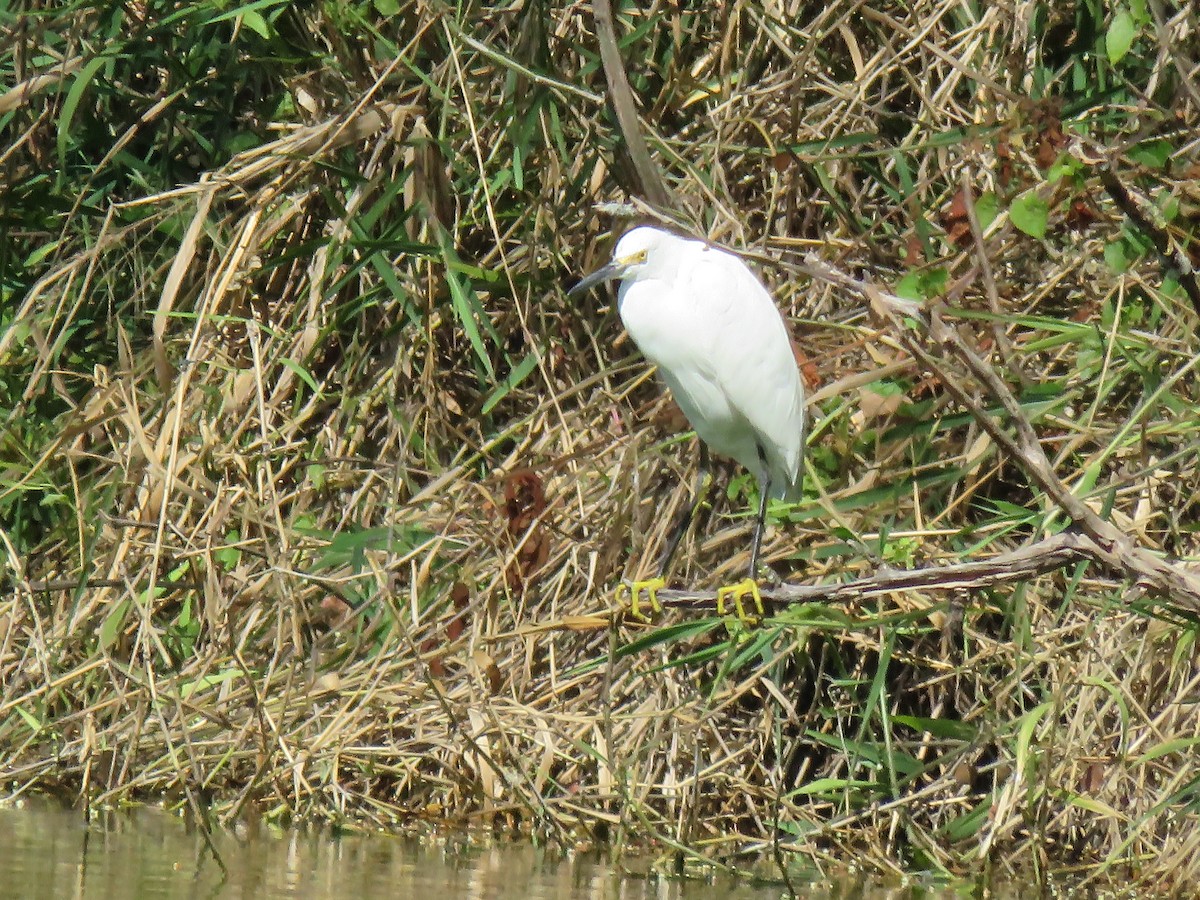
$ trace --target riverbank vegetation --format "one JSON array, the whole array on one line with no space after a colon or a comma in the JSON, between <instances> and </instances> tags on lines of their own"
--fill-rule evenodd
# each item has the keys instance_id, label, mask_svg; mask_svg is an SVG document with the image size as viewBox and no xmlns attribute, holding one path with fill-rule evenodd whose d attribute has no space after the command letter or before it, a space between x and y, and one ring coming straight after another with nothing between
<instances>
[{"instance_id":1,"label":"riverbank vegetation","mask_svg":"<svg viewBox=\"0 0 1200 900\"><path fill-rule=\"evenodd\" d=\"M1179 890L1200 880L1196 570L1200 443L1198 293L1200 42L1195 8L1163 1L848 3L642 4L617 8L615 30L652 162L674 215L691 229L753 257L787 314L812 400L805 500L773 507L765 557L782 579L758 624L717 617L710 597L745 568L754 480L726 466L715 506L683 546L665 614L646 624L613 611L617 583L649 573L695 471L695 444L600 294L567 300L564 289L607 256L611 236L654 179L611 106L590 3L447 4L439 1L180 3L21 5L0 14L0 231L0 773L7 796L46 791L92 805L166 800L213 824L250 817L376 829L445 822L494 826L561 842L654 843L685 860L738 865L747 855L973 877L1018 872L1137 883L1145 892ZM906 570L963 564L969 574L904 584Z\"/></svg>"}]
</instances>

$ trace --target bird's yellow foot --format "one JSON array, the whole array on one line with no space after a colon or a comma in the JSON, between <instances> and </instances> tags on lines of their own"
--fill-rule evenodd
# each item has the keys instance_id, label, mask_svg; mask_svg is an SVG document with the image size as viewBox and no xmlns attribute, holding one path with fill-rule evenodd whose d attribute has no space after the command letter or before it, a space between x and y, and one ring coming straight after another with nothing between
<instances>
[{"instance_id":1,"label":"bird's yellow foot","mask_svg":"<svg viewBox=\"0 0 1200 900\"><path fill-rule=\"evenodd\" d=\"M764 607L757 583L754 579L749 577L738 583L718 588L716 602L718 615L725 615L726 598L731 598L737 611L738 617L744 621L747 619L743 601L748 594L752 598L760 618L764 613Z\"/></svg>"},{"instance_id":2,"label":"bird's yellow foot","mask_svg":"<svg viewBox=\"0 0 1200 900\"><path fill-rule=\"evenodd\" d=\"M643 581L622 581L618 586L616 592L616 602L618 606L622 606L623 596L627 591L630 596L630 611L633 617L648 622L650 617L643 614L641 610L640 597L642 592L645 592L651 608L655 614L662 612L662 608L657 596L657 591L665 586L665 581L661 576Z\"/></svg>"}]
</instances>

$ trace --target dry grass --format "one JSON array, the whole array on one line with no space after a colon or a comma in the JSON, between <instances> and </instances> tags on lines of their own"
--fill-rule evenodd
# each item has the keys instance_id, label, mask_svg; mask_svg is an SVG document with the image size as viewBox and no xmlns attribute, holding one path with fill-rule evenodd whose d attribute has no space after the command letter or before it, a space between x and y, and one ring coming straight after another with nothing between
<instances>
[{"instance_id":1,"label":"dry grass","mask_svg":"<svg viewBox=\"0 0 1200 900\"><path fill-rule=\"evenodd\" d=\"M1196 617L1092 565L968 596L912 591L849 607L796 606L749 630L699 610L640 627L608 610L618 579L648 572L694 465L678 419L599 298L568 302L563 287L604 255L613 223L593 205L628 198L585 5L519 5L455 15L437 3L403 3L390 14L281 10L260 18L131 20L110 39L116 63L94 68L87 43L49 44L63 75L1 103L11 248L3 254L0 539L7 555L0 609L0 756L9 794L48 789L104 805L163 795L224 823L245 816L390 827L421 820L498 823L564 840L649 841L729 862L756 849L955 874L1075 872L1168 891L1198 881ZM1143 546L1179 559L1197 555L1197 317L1169 264L1105 193L1099 170L1112 171L1180 254L1196 257L1197 20L1152 2L1130 55L1110 64L1102 49L1114 19L1082 3L1073 22L1041 3L979 5L923 0L909 5L746 3L693 15L665 3L618 21L652 146L688 219L717 241L789 262L809 252L910 292L952 293L961 329L1004 375L1063 483ZM786 579L816 584L889 567L977 559L1063 528L1068 519L855 297L776 267L764 270L794 324L816 402L806 502L780 512L766 556ZM711 589L745 567L748 479L734 471L724 501L675 569L678 582ZM131 65L156 45L217 35L241 56L201 78ZM90 12L4 20L13 83L36 77L42 32L83 25ZM1035 239L1019 213L1033 194L1046 201L1046 235ZM54 204L33 192L47 169L61 173ZM962 186L988 212L973 236ZM266 113L253 102L265 92L285 99ZM298 44L309 66L283 59Z\"/></svg>"}]
</instances>

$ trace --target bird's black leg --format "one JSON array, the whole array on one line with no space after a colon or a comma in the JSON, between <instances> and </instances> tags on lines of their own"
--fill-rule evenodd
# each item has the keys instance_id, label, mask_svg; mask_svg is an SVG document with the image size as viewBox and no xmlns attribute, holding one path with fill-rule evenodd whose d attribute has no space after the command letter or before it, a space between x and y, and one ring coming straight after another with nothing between
<instances>
[{"instance_id":1,"label":"bird's black leg","mask_svg":"<svg viewBox=\"0 0 1200 900\"><path fill-rule=\"evenodd\" d=\"M660 560L659 577L665 579L670 562L677 550L690 524L707 493L709 484L710 462L707 448L701 441L698 469L690 503L688 507L679 517L673 527L667 548Z\"/></svg>"},{"instance_id":2,"label":"bird's black leg","mask_svg":"<svg viewBox=\"0 0 1200 900\"><path fill-rule=\"evenodd\" d=\"M765 521L766 509L771 486L770 471L762 445L758 445L758 454L763 467L764 475L760 482L760 499L751 551L749 577L753 581L757 576L757 567Z\"/></svg>"}]
</instances>

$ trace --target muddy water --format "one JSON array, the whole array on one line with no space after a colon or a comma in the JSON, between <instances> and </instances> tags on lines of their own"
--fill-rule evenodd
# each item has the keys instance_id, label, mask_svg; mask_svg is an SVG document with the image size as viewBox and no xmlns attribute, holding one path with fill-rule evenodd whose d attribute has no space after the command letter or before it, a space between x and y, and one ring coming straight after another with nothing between
<instances>
[{"instance_id":1,"label":"muddy water","mask_svg":"<svg viewBox=\"0 0 1200 900\"><path fill-rule=\"evenodd\" d=\"M539 900L543 898L653 898L657 900L713 900L717 898L778 898L787 894L780 885L753 885L726 879L686 880L622 873L598 855L564 855L513 842L481 849L458 839L420 840L380 835L330 837L328 833L281 832L263 828L253 835L216 834L210 846L200 834L166 812L147 810L102 816L87 823L81 813L40 804L0 809L0 897L54 898L285 898L461 898ZM873 887L845 880L803 885L802 896L820 898L962 897L964 889Z\"/></svg>"}]
</instances>

